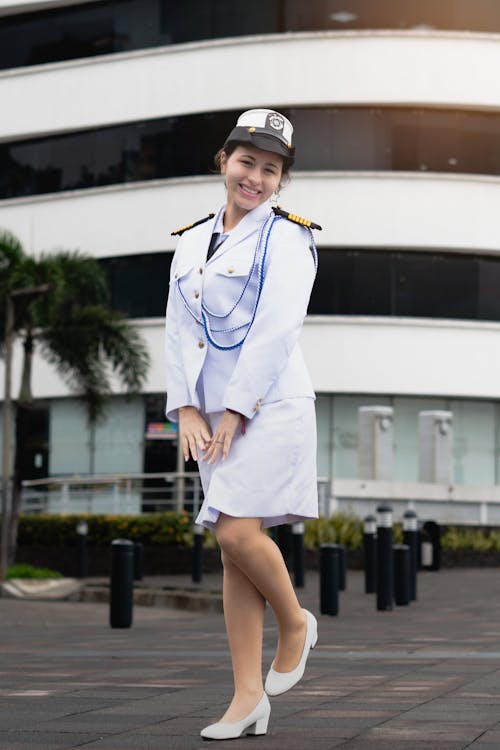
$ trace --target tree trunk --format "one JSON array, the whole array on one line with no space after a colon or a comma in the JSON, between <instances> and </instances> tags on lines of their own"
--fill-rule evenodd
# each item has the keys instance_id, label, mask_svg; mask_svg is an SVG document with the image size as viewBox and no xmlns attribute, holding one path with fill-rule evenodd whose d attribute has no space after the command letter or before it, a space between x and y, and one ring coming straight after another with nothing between
<instances>
[{"instance_id":1,"label":"tree trunk","mask_svg":"<svg viewBox=\"0 0 500 750\"><path fill-rule=\"evenodd\" d=\"M33 399L31 385L31 380L32 366L34 342L31 330L27 330L25 339L23 343L24 355L22 375L18 401L19 404L31 406Z\"/></svg>"},{"instance_id":2,"label":"tree trunk","mask_svg":"<svg viewBox=\"0 0 500 750\"><path fill-rule=\"evenodd\" d=\"M29 329L23 342L24 354L23 369L19 397L16 405L15 426L15 446L14 467L12 487L12 503L9 521L8 544L8 550L9 564L14 564L16 556L18 526L21 507L22 467L22 458L26 440L26 426L28 422L27 415L32 404L31 379L33 348L33 337Z\"/></svg>"},{"instance_id":3,"label":"tree trunk","mask_svg":"<svg viewBox=\"0 0 500 750\"><path fill-rule=\"evenodd\" d=\"M8 564L11 565L15 563L17 543L18 525L21 506L21 487L22 477L19 463L22 452L22 446L24 439L24 430L21 428L24 421L20 412L22 409L18 404L16 411L15 425L16 440L14 468L11 497L11 509L9 521L8 542Z\"/></svg>"}]
</instances>

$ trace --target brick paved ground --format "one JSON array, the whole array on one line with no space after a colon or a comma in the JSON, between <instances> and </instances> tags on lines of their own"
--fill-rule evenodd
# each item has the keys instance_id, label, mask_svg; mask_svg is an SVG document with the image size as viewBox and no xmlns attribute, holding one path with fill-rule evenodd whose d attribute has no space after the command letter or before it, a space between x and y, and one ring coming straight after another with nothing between
<instances>
[{"instance_id":1,"label":"brick paved ground","mask_svg":"<svg viewBox=\"0 0 500 750\"><path fill-rule=\"evenodd\" d=\"M337 748L344 750L457 750L470 747L476 750L500 750L500 569L452 570L419 575L419 601L383 614L375 611L374 597L362 593L362 573L348 573L348 591L342 593L339 617L320 617L320 638L303 681L290 692L273 700L269 735L231 741L231 749L307 750ZM226 646L222 615L216 612L190 612L152 607L135 607L133 628L113 631L108 625L108 607L104 604L57 602L49 603L0 599L0 750L56 750L81 747L108 750L157 750L208 748L198 735L200 729L221 715L231 694L231 671ZM301 601L317 614L319 585L316 574L309 573ZM276 630L269 611L265 631L265 669L272 661ZM201 588L218 588L221 580L207 576ZM190 584L189 579L178 577L154 583Z\"/></svg>"}]
</instances>

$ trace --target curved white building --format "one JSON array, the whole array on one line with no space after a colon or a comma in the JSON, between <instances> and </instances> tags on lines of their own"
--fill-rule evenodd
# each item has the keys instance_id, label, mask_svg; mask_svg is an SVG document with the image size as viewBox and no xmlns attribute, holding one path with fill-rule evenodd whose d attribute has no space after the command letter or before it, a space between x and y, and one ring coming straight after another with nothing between
<instances>
[{"instance_id":1,"label":"curved white building","mask_svg":"<svg viewBox=\"0 0 500 750\"><path fill-rule=\"evenodd\" d=\"M433 500L461 499L464 504L452 517L480 520L474 501L495 499L500 491L500 93L500 7L489 0L414 3L408 0L261 0L250 5L234 0L229 16L220 0L174 3L160 0L0 2L0 226L13 231L31 254L60 247L81 249L102 260L109 272L115 305L138 323L149 344L153 363L143 396L127 401L117 392L106 420L91 439L76 400L41 359L35 362L34 387L39 414L26 462L27 476L174 470L174 446L147 440L147 424L163 421L163 319L173 241L169 232L216 209L224 199L220 181L212 172L212 157L241 110L261 106L277 108L289 115L295 126L297 158L293 179L279 200L284 206L321 224L319 273L303 335L303 346L318 394L319 474L334 480L334 492L353 499L381 495L414 499L430 497L418 482L418 413L427 409L453 412L453 492L447 487L433 488ZM382 489L357 482L357 408L368 405L394 407L394 467L392 480Z\"/></svg>"}]
</instances>

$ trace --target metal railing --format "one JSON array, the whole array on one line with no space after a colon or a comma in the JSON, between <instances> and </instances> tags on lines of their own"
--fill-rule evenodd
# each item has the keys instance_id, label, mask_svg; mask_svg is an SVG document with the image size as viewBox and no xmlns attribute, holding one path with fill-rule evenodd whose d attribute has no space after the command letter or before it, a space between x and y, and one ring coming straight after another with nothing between
<instances>
[{"instance_id":1,"label":"metal railing","mask_svg":"<svg viewBox=\"0 0 500 750\"><path fill-rule=\"evenodd\" d=\"M184 510L195 516L203 500L203 494L199 474L195 472L157 473L55 477L24 481L22 487L21 512L57 514L83 513L94 514L102 513L115 514L136 514L169 510L180 511ZM318 481L318 489L321 515L330 515L330 480L321 477Z\"/></svg>"},{"instance_id":2,"label":"metal railing","mask_svg":"<svg viewBox=\"0 0 500 750\"><path fill-rule=\"evenodd\" d=\"M196 512L202 501L202 492L200 479L198 473L171 473L103 475L99 476L71 476L23 481L21 509L22 513L51 513L55 514L86 513L138 514L144 512L150 512L170 510Z\"/></svg>"}]
</instances>

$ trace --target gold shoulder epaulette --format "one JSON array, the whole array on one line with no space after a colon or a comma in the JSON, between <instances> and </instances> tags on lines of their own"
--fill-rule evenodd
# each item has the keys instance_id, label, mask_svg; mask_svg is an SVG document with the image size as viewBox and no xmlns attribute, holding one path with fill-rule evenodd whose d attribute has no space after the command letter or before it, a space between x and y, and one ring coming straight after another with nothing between
<instances>
[{"instance_id":1,"label":"gold shoulder epaulette","mask_svg":"<svg viewBox=\"0 0 500 750\"><path fill-rule=\"evenodd\" d=\"M321 226L309 220L283 210L280 206L277 206L272 208L272 209L276 215L280 216L300 225L313 229L322 230Z\"/></svg>"},{"instance_id":2,"label":"gold shoulder epaulette","mask_svg":"<svg viewBox=\"0 0 500 750\"><path fill-rule=\"evenodd\" d=\"M209 213L207 216L193 223L184 226L172 232L171 236L179 235L180 236L186 231L207 221L216 215L213 213Z\"/></svg>"}]
</instances>

